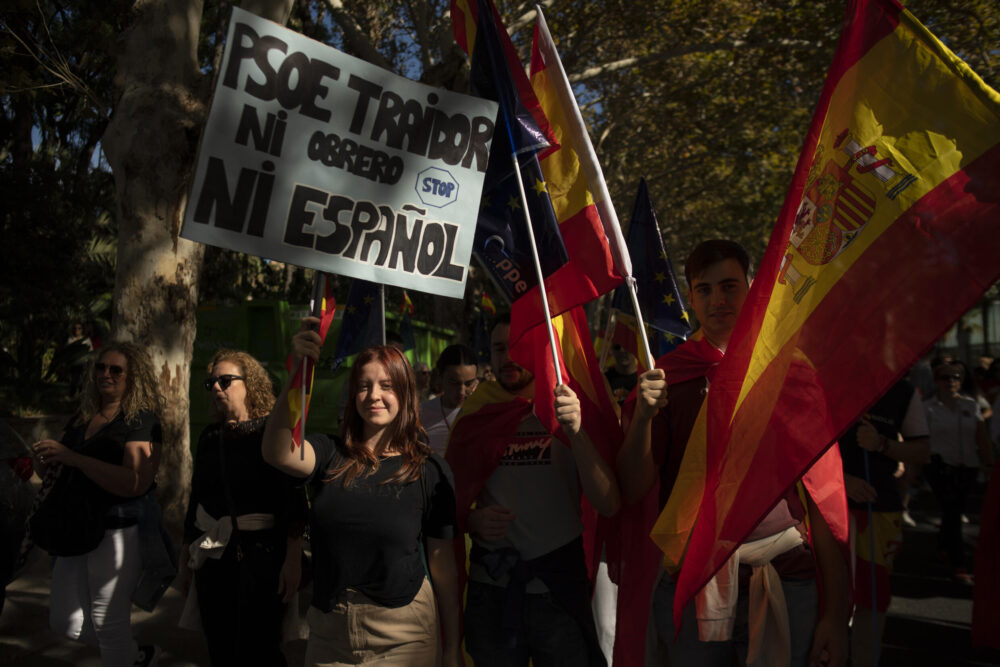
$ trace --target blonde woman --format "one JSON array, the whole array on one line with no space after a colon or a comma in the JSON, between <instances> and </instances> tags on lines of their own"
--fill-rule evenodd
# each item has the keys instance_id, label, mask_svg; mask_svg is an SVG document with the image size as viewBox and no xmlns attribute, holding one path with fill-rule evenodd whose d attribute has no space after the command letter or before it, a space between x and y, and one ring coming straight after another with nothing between
<instances>
[{"instance_id":1,"label":"blonde woman","mask_svg":"<svg viewBox=\"0 0 1000 667\"><path fill-rule=\"evenodd\" d=\"M121 667L151 664L155 659L155 647L138 647L132 639L130 623L131 597L142 572L139 530L141 504L135 500L151 492L159 460L162 437L158 416L163 405L146 351L133 344L116 342L105 345L99 352L85 383L81 406L60 440L43 440L35 444L37 470L44 479L45 495L29 523L31 538L55 557L51 582L50 623L55 632L99 647L103 667Z\"/></svg>"}]
</instances>

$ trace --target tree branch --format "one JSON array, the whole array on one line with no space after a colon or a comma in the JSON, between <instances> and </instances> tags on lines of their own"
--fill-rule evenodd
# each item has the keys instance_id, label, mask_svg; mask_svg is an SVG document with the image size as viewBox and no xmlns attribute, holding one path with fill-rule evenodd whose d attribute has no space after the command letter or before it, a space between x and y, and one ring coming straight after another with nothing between
<instances>
[{"instance_id":1,"label":"tree branch","mask_svg":"<svg viewBox=\"0 0 1000 667\"><path fill-rule=\"evenodd\" d=\"M702 54L723 51L732 51L775 47L800 49L805 48L816 48L820 46L815 42L804 40L781 39L773 41L759 42L740 40L706 43L696 43L639 57L631 57L587 68L578 73L567 75L571 83L577 83L589 80L622 69L647 65L697 53Z\"/></svg>"},{"instance_id":2,"label":"tree branch","mask_svg":"<svg viewBox=\"0 0 1000 667\"><path fill-rule=\"evenodd\" d=\"M525 3L528 6L518 18L514 19L507 27L508 34L512 35L520 30L527 25L533 24L536 18L537 12L534 5L540 5L545 9L553 6L554 0L538 0Z\"/></svg>"},{"instance_id":3,"label":"tree branch","mask_svg":"<svg viewBox=\"0 0 1000 667\"><path fill-rule=\"evenodd\" d=\"M345 9L342 0L325 0L330 10L332 17L343 30L345 42L356 55L366 61L394 72L393 65L379 52L367 37L351 13Z\"/></svg>"}]
</instances>

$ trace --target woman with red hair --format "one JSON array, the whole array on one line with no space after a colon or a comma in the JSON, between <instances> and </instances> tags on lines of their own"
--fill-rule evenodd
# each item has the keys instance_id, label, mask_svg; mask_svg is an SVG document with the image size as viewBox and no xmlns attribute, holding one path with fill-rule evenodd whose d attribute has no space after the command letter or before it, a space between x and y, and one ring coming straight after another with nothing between
<instances>
[{"instance_id":1,"label":"woman with red hair","mask_svg":"<svg viewBox=\"0 0 1000 667\"><path fill-rule=\"evenodd\" d=\"M442 649L444 665L459 665L457 576L451 542L455 532L455 499L450 470L444 460L431 452L419 416L418 394L412 368L398 348L378 346L361 351L351 371L341 436L309 434L297 448L293 444L287 409L278 408L270 414L261 450L267 462L290 475L304 479L312 486L311 543L315 566L313 601L308 613L310 633L306 654L306 665L355 665L376 662L380 665L436 665ZM319 323L316 318L306 318L292 342L292 362L297 366L305 356L318 361L322 341L310 327ZM289 387L285 386L277 405L287 405Z\"/></svg>"}]
</instances>

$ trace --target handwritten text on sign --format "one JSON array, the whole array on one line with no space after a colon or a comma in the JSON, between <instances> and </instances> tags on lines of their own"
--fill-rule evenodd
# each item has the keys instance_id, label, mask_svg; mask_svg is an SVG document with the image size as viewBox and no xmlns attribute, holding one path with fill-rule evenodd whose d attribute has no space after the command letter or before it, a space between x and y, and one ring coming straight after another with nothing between
<instances>
[{"instance_id":1,"label":"handwritten text on sign","mask_svg":"<svg viewBox=\"0 0 1000 667\"><path fill-rule=\"evenodd\" d=\"M464 286L497 109L496 103L415 83L234 7L221 71L202 142L182 235L188 239L349 276L461 298Z\"/></svg>"}]
</instances>

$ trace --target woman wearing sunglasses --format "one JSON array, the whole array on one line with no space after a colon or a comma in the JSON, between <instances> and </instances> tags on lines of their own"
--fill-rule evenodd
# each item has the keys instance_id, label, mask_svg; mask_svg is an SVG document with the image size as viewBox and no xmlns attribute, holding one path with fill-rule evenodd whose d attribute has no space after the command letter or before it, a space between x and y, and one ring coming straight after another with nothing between
<instances>
[{"instance_id":1,"label":"woman wearing sunglasses","mask_svg":"<svg viewBox=\"0 0 1000 667\"><path fill-rule=\"evenodd\" d=\"M293 441L287 410L277 409L268 421L263 443L265 460L290 475L308 480L314 490L311 514L311 543L315 563L314 592L308 615L310 632L305 661L307 665L436 665L443 645L443 663L448 666L459 665L458 638L459 604L455 563L451 542L455 532L455 496L447 463L430 451L420 422L415 374L401 351L393 347L375 346L360 352L351 370L341 436L309 434L298 447ZM321 340L309 327L318 324L317 318L304 318L302 329L292 339L292 361L297 365L306 357L318 360ZM289 389L287 385L277 403L284 406Z\"/></svg>"},{"instance_id":2,"label":"woman wearing sunglasses","mask_svg":"<svg viewBox=\"0 0 1000 667\"><path fill-rule=\"evenodd\" d=\"M103 346L85 383L80 408L60 440L43 440L35 444L36 466L44 481L29 526L29 539L55 556L51 580L50 623L55 632L99 647L104 667L147 665L155 658L154 646L138 647L133 640L130 627L131 599L142 572L140 521L146 502L154 503L153 484L160 456L162 437L158 416L163 404L147 353L133 344L114 342Z\"/></svg>"},{"instance_id":3,"label":"woman wearing sunglasses","mask_svg":"<svg viewBox=\"0 0 1000 667\"><path fill-rule=\"evenodd\" d=\"M935 395L924 402L930 437L931 461L923 470L941 508L942 515L937 544L949 563L953 580L963 584L972 584L962 530L962 515L966 510L967 499L974 486L979 467L993 465L992 452L983 419L976 401L960 392L964 376L964 367L954 363L934 366Z\"/></svg>"},{"instance_id":4,"label":"woman wearing sunglasses","mask_svg":"<svg viewBox=\"0 0 1000 667\"><path fill-rule=\"evenodd\" d=\"M266 419L275 402L270 379L261 364L246 352L220 350L212 358L205 384L215 422L204 429L198 441L182 548L179 587L188 594L185 619L197 608L212 664L262 664L279 666L287 664L281 649L281 628L286 605L297 592L301 574L301 542L306 515L304 491L293 480L262 461L261 444ZM194 587L190 587L192 570Z\"/></svg>"}]
</instances>

